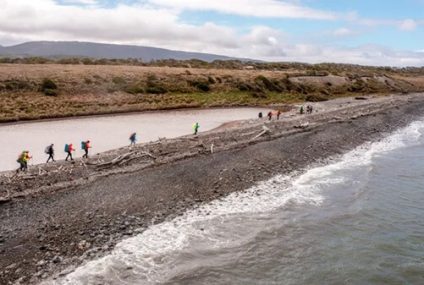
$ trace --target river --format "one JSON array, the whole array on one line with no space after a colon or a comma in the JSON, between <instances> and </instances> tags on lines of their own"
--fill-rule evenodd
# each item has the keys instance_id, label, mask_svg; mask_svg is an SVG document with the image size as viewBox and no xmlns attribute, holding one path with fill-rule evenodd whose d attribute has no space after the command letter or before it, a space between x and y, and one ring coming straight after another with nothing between
<instances>
[{"instance_id":1,"label":"river","mask_svg":"<svg viewBox=\"0 0 424 285\"><path fill-rule=\"evenodd\" d=\"M138 142L146 142L158 140L158 138L173 138L190 134L194 123L199 121L200 127L200 132L208 131L230 121L243 120L257 118L259 112L265 113L266 109L254 108L223 108L221 109L185 110L150 112L119 115L73 118L57 120L0 125L0 171L13 169L18 167L17 158L23 150L29 150L33 158L29 164L38 164L46 161L47 156L44 152L45 147L51 143L55 144L56 159L64 159L66 155L64 151L64 144L73 143L77 150L76 157L82 156L83 152L80 148L80 142L84 140L90 140L92 145L92 154L106 151L128 145L130 134L134 132L138 133Z\"/></svg>"},{"instance_id":2,"label":"river","mask_svg":"<svg viewBox=\"0 0 424 285\"><path fill-rule=\"evenodd\" d=\"M182 216L150 227L140 235L121 241L109 255L82 265L73 272L50 284L389 284L424 284L424 121L418 121L378 142L368 143L344 155L288 176L277 176L242 192L236 193L189 211Z\"/></svg>"}]
</instances>

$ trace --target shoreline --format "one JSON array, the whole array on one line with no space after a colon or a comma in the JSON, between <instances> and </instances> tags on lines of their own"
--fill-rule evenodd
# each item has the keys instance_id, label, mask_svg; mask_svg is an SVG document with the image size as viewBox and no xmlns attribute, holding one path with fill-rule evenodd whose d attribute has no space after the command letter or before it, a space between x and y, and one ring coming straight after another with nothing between
<instances>
[{"instance_id":1,"label":"shoreline","mask_svg":"<svg viewBox=\"0 0 424 285\"><path fill-rule=\"evenodd\" d=\"M25 124L49 122L79 119L102 118L106 117L127 116L144 114L161 113L171 111L177 112L192 111L212 110L231 109L235 108L239 109L250 108L267 108L271 110L273 108L280 108L290 106L293 104L269 105L271 106L263 105L258 105L237 105L231 106L227 105L206 107L193 107L189 106L185 107L174 107L158 109L135 110L121 111L114 111L101 113L91 114L82 114L76 115L62 116L47 118L32 119L0 120L0 127L5 126ZM309 102L303 102L306 104Z\"/></svg>"},{"instance_id":2,"label":"shoreline","mask_svg":"<svg viewBox=\"0 0 424 285\"><path fill-rule=\"evenodd\" d=\"M84 165L77 161L70 174L61 176L46 166L39 168L37 178L24 179L22 184L0 180L0 186L12 187L10 191L16 191L9 202L0 205L0 217L2 221L0 239L0 279L6 282L20 280L25 283L33 283L88 260L104 255L121 239L138 234L149 226L182 214L185 210L227 195L236 191L241 191L278 174L287 174L304 169L310 165L344 153L368 141L375 141L423 116L424 112L424 94L414 94L373 100L352 106L306 116L296 116L291 119L270 122L247 122L240 128L206 132L196 137L191 136L139 145L134 151L142 156L131 156L121 165L107 165L100 167L88 163ZM129 152L127 147L102 154L100 158L105 164ZM271 133L255 138L261 131L264 123ZM215 144L213 154L209 151L211 144Z\"/></svg>"}]
</instances>

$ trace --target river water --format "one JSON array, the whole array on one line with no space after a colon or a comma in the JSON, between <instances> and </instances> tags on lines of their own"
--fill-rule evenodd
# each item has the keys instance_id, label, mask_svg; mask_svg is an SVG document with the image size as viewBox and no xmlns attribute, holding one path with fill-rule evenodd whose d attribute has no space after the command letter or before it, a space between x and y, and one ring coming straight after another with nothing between
<instances>
[{"instance_id":1,"label":"river water","mask_svg":"<svg viewBox=\"0 0 424 285\"><path fill-rule=\"evenodd\" d=\"M287 176L277 176L254 187L189 211L184 215L173 220L152 226L140 235L124 240L118 244L112 253L100 259L88 262L60 280L55 280L50 284L424 284L424 119L409 126L378 142L364 145L342 156L329 160L327 164L312 166L303 172Z\"/></svg>"},{"instance_id":2,"label":"river water","mask_svg":"<svg viewBox=\"0 0 424 285\"><path fill-rule=\"evenodd\" d=\"M80 141L89 140L93 143L91 153L98 153L128 145L130 133L138 132L138 142L145 142L154 141L160 138L172 138L190 134L194 123L199 122L201 132L210 130L230 121L251 119L256 118L259 112L266 114L264 109L256 108L224 108L222 109L192 110L186 110L155 112L122 115L90 117L14 124L0 126L0 171L13 169L19 167L15 160L23 150L29 150L33 157L31 164L37 164L45 162L48 156L43 151L48 144L55 143L56 159L64 159L66 155L64 151L64 144L73 143L77 150L76 156L82 156L83 152L80 148Z\"/></svg>"}]
</instances>

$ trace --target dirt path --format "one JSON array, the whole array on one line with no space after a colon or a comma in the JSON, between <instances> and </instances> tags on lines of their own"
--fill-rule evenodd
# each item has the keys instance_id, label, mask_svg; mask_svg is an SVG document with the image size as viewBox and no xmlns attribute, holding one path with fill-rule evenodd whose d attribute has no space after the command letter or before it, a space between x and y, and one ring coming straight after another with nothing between
<instances>
[{"instance_id":1,"label":"dirt path","mask_svg":"<svg viewBox=\"0 0 424 285\"><path fill-rule=\"evenodd\" d=\"M252 140L262 131L263 122L251 121L235 128L206 133L198 137L187 137L139 146L130 152L126 148L103 154L89 163L93 164L111 161L118 156L122 157L127 153L131 153L123 164L110 164L102 166L88 165L79 162L71 166L60 163L54 167L62 167L60 172L44 167L34 170L34 178L7 180L9 173L4 173L1 184L3 197L8 193L11 200L0 205L0 285L15 282L27 283L47 278L54 273L106 253L122 238L140 233L148 226L179 215L187 209L223 196L234 191L240 191L277 174L299 170L334 155L341 154L367 141L376 140L396 129L424 115L424 96L406 96L381 98L358 103L354 101L328 102L328 109L307 117L292 116L288 113L285 120L266 123L271 132Z\"/></svg>"}]
</instances>

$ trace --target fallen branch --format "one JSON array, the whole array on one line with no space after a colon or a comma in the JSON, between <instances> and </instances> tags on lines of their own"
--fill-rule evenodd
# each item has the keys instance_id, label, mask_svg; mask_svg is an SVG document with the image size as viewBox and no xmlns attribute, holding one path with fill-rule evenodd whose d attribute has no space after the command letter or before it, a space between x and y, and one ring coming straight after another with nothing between
<instances>
[{"instance_id":1,"label":"fallen branch","mask_svg":"<svg viewBox=\"0 0 424 285\"><path fill-rule=\"evenodd\" d=\"M118 164L124 160L129 158L129 157L136 152L133 151L119 156L112 160L112 161L99 164L91 164L94 165L97 167L99 167L112 166Z\"/></svg>"},{"instance_id":2,"label":"fallen branch","mask_svg":"<svg viewBox=\"0 0 424 285\"><path fill-rule=\"evenodd\" d=\"M295 125L294 128L301 129L303 129L309 127L309 122L305 122L307 123L298 124L300 125Z\"/></svg>"},{"instance_id":3,"label":"fallen branch","mask_svg":"<svg viewBox=\"0 0 424 285\"><path fill-rule=\"evenodd\" d=\"M266 134L270 133L270 129L268 127L264 126L262 127L263 129L263 131L262 131L257 135L251 139L249 140L251 141L256 139Z\"/></svg>"},{"instance_id":4,"label":"fallen branch","mask_svg":"<svg viewBox=\"0 0 424 285\"><path fill-rule=\"evenodd\" d=\"M141 153L147 156L151 157L151 158L156 160L158 158L154 156L148 152L144 151L141 152Z\"/></svg>"}]
</instances>

